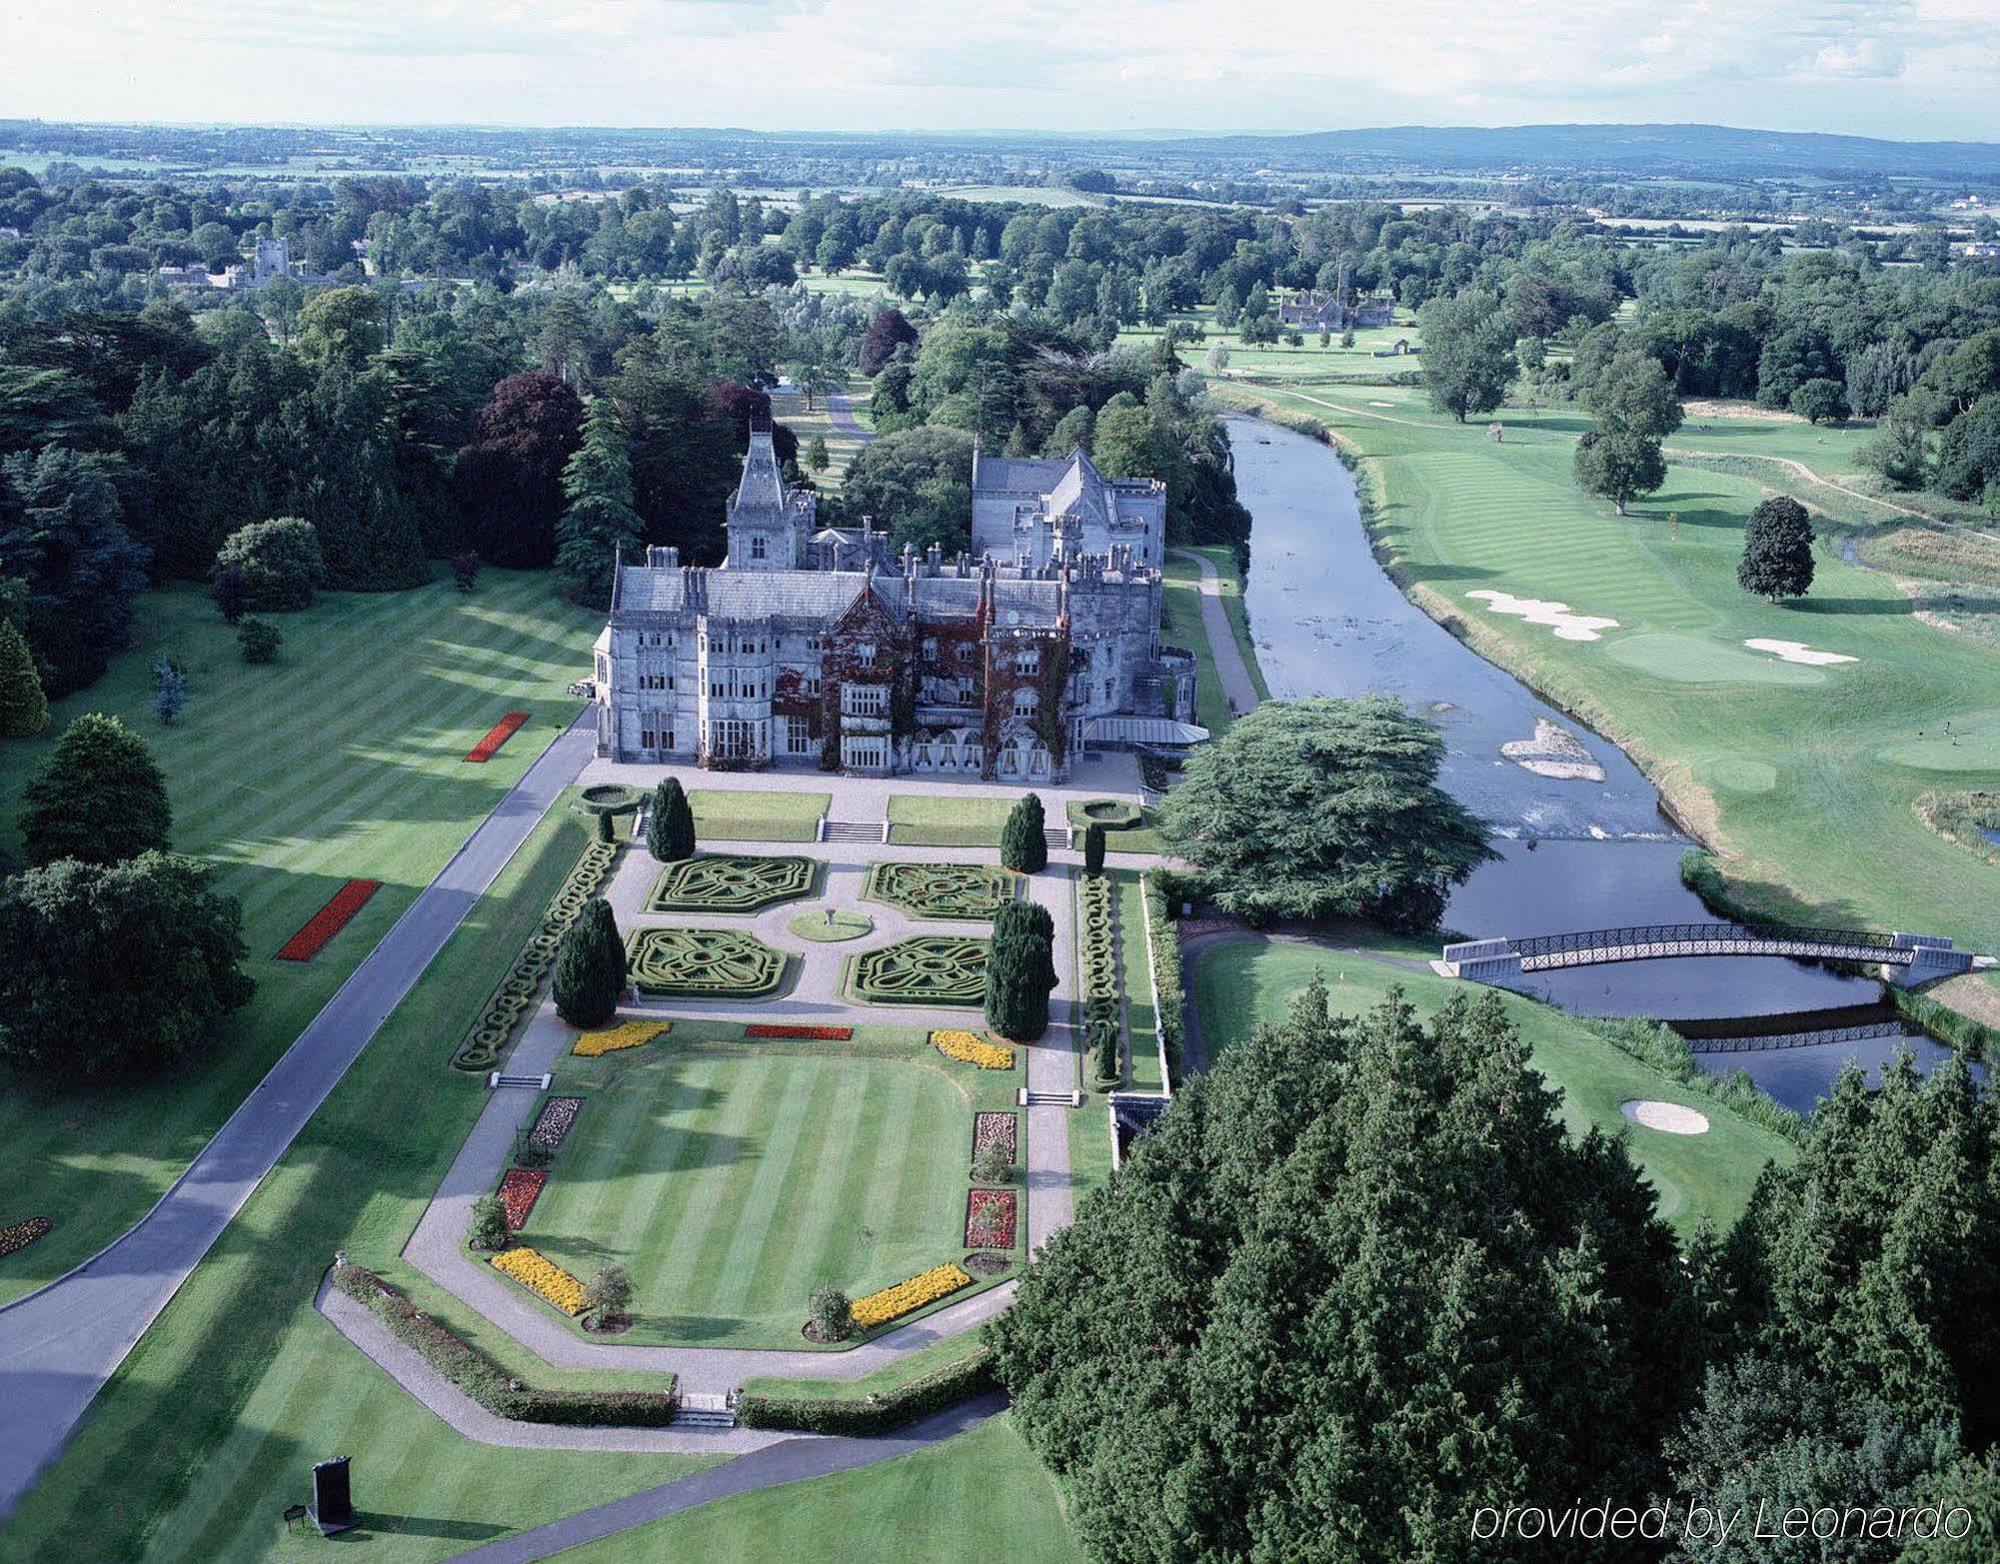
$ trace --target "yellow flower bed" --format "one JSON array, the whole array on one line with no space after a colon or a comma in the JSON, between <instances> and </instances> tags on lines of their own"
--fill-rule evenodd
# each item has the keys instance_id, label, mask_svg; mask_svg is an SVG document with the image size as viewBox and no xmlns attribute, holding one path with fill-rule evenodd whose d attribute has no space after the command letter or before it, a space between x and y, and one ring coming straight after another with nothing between
<instances>
[{"instance_id":1,"label":"yellow flower bed","mask_svg":"<svg viewBox=\"0 0 2000 1564\"><path fill-rule=\"evenodd\" d=\"M1013 1068L1015 1061L1014 1050L995 1044L969 1031L959 1030L938 1030L929 1034L932 1045L948 1058L975 1065L982 1069L1008 1070Z\"/></svg>"},{"instance_id":2,"label":"yellow flower bed","mask_svg":"<svg viewBox=\"0 0 2000 1564\"><path fill-rule=\"evenodd\" d=\"M672 1023L656 1020L632 1020L608 1027L582 1033L575 1039L571 1052L578 1057L591 1058L644 1045L669 1032Z\"/></svg>"},{"instance_id":3,"label":"yellow flower bed","mask_svg":"<svg viewBox=\"0 0 2000 1564\"><path fill-rule=\"evenodd\" d=\"M584 1284L531 1247L508 1249L492 1257L490 1264L571 1316L581 1315L584 1307Z\"/></svg>"},{"instance_id":4,"label":"yellow flower bed","mask_svg":"<svg viewBox=\"0 0 2000 1564\"><path fill-rule=\"evenodd\" d=\"M971 1276L957 1263L946 1263L903 1282L868 1295L854 1302L851 1307L851 1319L856 1329L867 1330L887 1323L927 1305L971 1283Z\"/></svg>"}]
</instances>

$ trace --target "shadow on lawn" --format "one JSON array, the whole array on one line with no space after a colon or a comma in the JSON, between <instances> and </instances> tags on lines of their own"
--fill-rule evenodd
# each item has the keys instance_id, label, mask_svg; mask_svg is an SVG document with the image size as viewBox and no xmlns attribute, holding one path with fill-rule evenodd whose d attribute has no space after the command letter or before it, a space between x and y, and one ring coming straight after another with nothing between
<instances>
[{"instance_id":1,"label":"shadow on lawn","mask_svg":"<svg viewBox=\"0 0 2000 1564\"><path fill-rule=\"evenodd\" d=\"M1788 603L1794 611L1810 614L1837 615L1909 616L1919 608L1932 606L1905 598L1809 597ZM1975 610L2000 608L2000 602L1989 601L1969 603L1965 606Z\"/></svg>"},{"instance_id":2,"label":"shadow on lawn","mask_svg":"<svg viewBox=\"0 0 2000 1564\"><path fill-rule=\"evenodd\" d=\"M421 1536L471 1542L481 1541L510 1533L514 1528L501 1524L367 1511L356 1509L357 1529L325 1540L343 1543L354 1541L364 1542L386 1536Z\"/></svg>"}]
</instances>

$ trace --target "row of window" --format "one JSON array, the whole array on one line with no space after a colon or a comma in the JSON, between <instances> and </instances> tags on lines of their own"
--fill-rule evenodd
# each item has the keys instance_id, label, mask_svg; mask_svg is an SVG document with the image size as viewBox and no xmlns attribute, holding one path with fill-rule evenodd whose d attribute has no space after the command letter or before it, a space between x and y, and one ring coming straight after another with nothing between
<instances>
[{"instance_id":1,"label":"row of window","mask_svg":"<svg viewBox=\"0 0 2000 1564\"><path fill-rule=\"evenodd\" d=\"M757 654L784 650L784 637L716 635L712 638L704 634L700 642L701 652ZM638 633L638 646L673 649L676 643L672 632L644 631ZM822 648L822 638L818 633L805 636L805 650L818 653Z\"/></svg>"}]
</instances>

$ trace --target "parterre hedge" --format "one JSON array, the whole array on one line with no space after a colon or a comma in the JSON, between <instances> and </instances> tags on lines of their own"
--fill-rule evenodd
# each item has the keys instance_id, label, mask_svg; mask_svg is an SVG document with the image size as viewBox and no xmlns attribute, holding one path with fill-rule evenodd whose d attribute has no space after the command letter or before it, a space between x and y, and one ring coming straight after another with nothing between
<instances>
[{"instance_id":1,"label":"parterre hedge","mask_svg":"<svg viewBox=\"0 0 2000 1564\"><path fill-rule=\"evenodd\" d=\"M621 847L617 844L594 841L587 846L551 902L536 933L532 935L451 1060L455 1068L476 1072L492 1069L523 1019L534 1010L538 991L552 964L562 937L607 880Z\"/></svg>"},{"instance_id":2,"label":"parterre hedge","mask_svg":"<svg viewBox=\"0 0 2000 1564\"><path fill-rule=\"evenodd\" d=\"M968 1357L894 1390L862 1398L796 1399L745 1393L738 1399L738 1424L752 1428L793 1430L826 1435L864 1436L880 1434L997 1387L992 1349L981 1347Z\"/></svg>"},{"instance_id":3,"label":"parterre hedge","mask_svg":"<svg viewBox=\"0 0 2000 1564\"><path fill-rule=\"evenodd\" d=\"M1119 1043L1120 1015L1113 883L1109 875L1102 872L1082 876L1077 882L1078 942L1084 1009L1086 1049L1093 1060L1096 1080L1100 1086L1116 1085L1122 1078Z\"/></svg>"},{"instance_id":4,"label":"parterre hedge","mask_svg":"<svg viewBox=\"0 0 2000 1564\"><path fill-rule=\"evenodd\" d=\"M521 1384L484 1352L420 1310L374 1273L352 1263L334 1268L330 1278L337 1289L367 1306L402 1344L417 1352L424 1361L486 1410L511 1420L570 1426L663 1427L672 1422L678 1406L678 1392L543 1389Z\"/></svg>"}]
</instances>

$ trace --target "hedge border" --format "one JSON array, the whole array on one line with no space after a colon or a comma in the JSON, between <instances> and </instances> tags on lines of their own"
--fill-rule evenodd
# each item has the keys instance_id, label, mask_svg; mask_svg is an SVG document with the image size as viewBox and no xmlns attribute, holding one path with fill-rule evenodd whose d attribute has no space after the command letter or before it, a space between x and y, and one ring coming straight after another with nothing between
<instances>
[{"instance_id":1,"label":"hedge border","mask_svg":"<svg viewBox=\"0 0 2000 1564\"><path fill-rule=\"evenodd\" d=\"M818 1400L742 1393L737 1406L738 1423L744 1427L863 1437L883 1433L997 1387L993 1349L982 1346L968 1357L889 1392L869 1394L865 1399L845 1398Z\"/></svg>"},{"instance_id":2,"label":"hedge border","mask_svg":"<svg viewBox=\"0 0 2000 1564\"><path fill-rule=\"evenodd\" d=\"M514 1421L572 1426L664 1427L672 1423L679 1409L678 1383L669 1375L670 1389L663 1391L566 1390L532 1387L515 1379L486 1353L422 1311L375 1273L352 1262L334 1267L328 1276L333 1286L369 1309L401 1344L416 1352L425 1362L486 1411Z\"/></svg>"},{"instance_id":3,"label":"hedge border","mask_svg":"<svg viewBox=\"0 0 2000 1564\"><path fill-rule=\"evenodd\" d=\"M1108 870L1079 875L1076 896L1078 917L1077 940L1084 1013L1086 1055L1093 1061L1094 1083L1101 1089L1115 1088L1124 1080L1120 1043L1121 998L1117 970L1117 940L1114 883Z\"/></svg>"},{"instance_id":4,"label":"hedge border","mask_svg":"<svg viewBox=\"0 0 2000 1564\"><path fill-rule=\"evenodd\" d=\"M605 883L621 849L621 843L589 842L551 901L536 932L527 941L508 975L500 983L451 1059L452 1066L468 1072L484 1072L494 1066L520 1024L535 1007L536 996L563 935Z\"/></svg>"},{"instance_id":5,"label":"hedge border","mask_svg":"<svg viewBox=\"0 0 2000 1564\"><path fill-rule=\"evenodd\" d=\"M1169 902L1159 870L1148 870L1141 874L1141 893L1148 924L1147 933L1152 960L1157 1032L1165 1055L1170 1085L1178 1085L1183 1077L1186 994L1178 932L1169 912Z\"/></svg>"}]
</instances>

